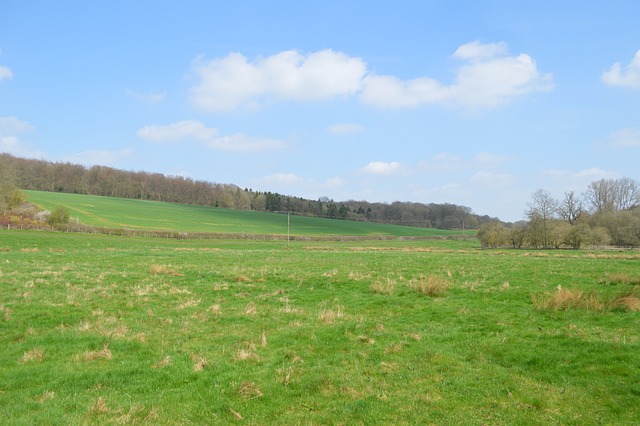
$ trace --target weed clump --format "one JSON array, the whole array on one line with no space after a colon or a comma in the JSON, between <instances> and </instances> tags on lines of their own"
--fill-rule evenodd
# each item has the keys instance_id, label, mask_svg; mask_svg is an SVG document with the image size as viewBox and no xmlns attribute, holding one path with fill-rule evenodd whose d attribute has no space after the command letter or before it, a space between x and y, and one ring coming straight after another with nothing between
<instances>
[{"instance_id":1,"label":"weed clump","mask_svg":"<svg viewBox=\"0 0 640 426\"><path fill-rule=\"evenodd\" d=\"M539 311L564 311L572 309L582 309L594 312L599 312L620 310L627 311L635 311L640 310L640 299L635 295L633 291L624 293L609 300L592 292L584 292L580 290L566 289L558 286L554 292L538 295L532 294L531 297L535 309Z\"/></svg>"},{"instance_id":2,"label":"weed clump","mask_svg":"<svg viewBox=\"0 0 640 426\"><path fill-rule=\"evenodd\" d=\"M410 285L418 294L431 297L439 297L443 296L446 292L449 286L449 282L445 279L441 277L433 275L423 276L411 281Z\"/></svg>"},{"instance_id":3,"label":"weed clump","mask_svg":"<svg viewBox=\"0 0 640 426\"><path fill-rule=\"evenodd\" d=\"M390 295L394 293L396 285L395 281L389 278L383 279L384 278L379 278L371 284L370 288L373 293L386 295Z\"/></svg>"}]
</instances>

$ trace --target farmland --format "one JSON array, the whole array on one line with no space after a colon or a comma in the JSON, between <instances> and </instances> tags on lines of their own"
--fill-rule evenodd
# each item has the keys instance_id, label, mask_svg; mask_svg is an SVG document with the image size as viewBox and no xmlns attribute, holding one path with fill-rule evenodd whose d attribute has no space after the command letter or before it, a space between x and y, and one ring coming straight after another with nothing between
<instances>
[{"instance_id":1,"label":"farmland","mask_svg":"<svg viewBox=\"0 0 640 426\"><path fill-rule=\"evenodd\" d=\"M52 210L57 206L62 206L68 209L71 215L78 218L82 223L100 227L158 231L163 230L187 232L241 234L286 235L288 230L287 215L270 213L213 208L140 200L35 191L25 191L30 202L42 208ZM453 236L460 235L460 231L452 231L341 220L336 220L298 216L291 216L290 231L293 236L416 236L424 237L435 236Z\"/></svg>"},{"instance_id":2,"label":"farmland","mask_svg":"<svg viewBox=\"0 0 640 426\"><path fill-rule=\"evenodd\" d=\"M280 241L202 240L152 239L66 233L4 230L0 232L0 418L2 424L204 424L561 424L634 424L640 416L640 272L638 251L482 251L476 241L419 241L293 242L289 247Z\"/></svg>"}]
</instances>

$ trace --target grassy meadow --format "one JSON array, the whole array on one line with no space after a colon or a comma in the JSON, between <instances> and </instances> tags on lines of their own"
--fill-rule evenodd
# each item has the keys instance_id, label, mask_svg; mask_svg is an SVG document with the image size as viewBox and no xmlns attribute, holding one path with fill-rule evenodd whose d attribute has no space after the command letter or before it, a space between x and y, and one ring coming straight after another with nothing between
<instances>
[{"instance_id":1,"label":"grassy meadow","mask_svg":"<svg viewBox=\"0 0 640 426\"><path fill-rule=\"evenodd\" d=\"M640 418L640 251L577 252L482 251L477 242L433 241L293 242L289 248L283 242L155 239L45 232L0 230L0 424L488 424L637 424Z\"/></svg>"}]
</instances>

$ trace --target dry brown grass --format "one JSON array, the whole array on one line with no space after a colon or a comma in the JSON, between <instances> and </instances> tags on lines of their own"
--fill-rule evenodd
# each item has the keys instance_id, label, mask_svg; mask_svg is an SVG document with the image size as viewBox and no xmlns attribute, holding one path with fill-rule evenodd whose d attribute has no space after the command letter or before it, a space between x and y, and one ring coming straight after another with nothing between
<instances>
[{"instance_id":1,"label":"dry brown grass","mask_svg":"<svg viewBox=\"0 0 640 426\"><path fill-rule=\"evenodd\" d=\"M203 356L195 354L191 354L191 359L193 364L193 368L195 372L199 372L203 370L207 366L208 362L206 358Z\"/></svg>"},{"instance_id":2,"label":"dry brown grass","mask_svg":"<svg viewBox=\"0 0 640 426\"><path fill-rule=\"evenodd\" d=\"M37 399L37 400L39 403L43 403L50 400L54 399L56 394L52 391L44 391Z\"/></svg>"},{"instance_id":3,"label":"dry brown grass","mask_svg":"<svg viewBox=\"0 0 640 426\"><path fill-rule=\"evenodd\" d=\"M531 296L534 306L539 311L561 311L579 308L594 311L603 311L605 308L605 303L600 300L594 293L585 293L579 290L564 289L559 285L554 292L537 296L533 293Z\"/></svg>"},{"instance_id":4,"label":"dry brown grass","mask_svg":"<svg viewBox=\"0 0 640 426\"><path fill-rule=\"evenodd\" d=\"M25 253L36 253L40 251L40 249L36 247L32 248L24 248L20 250L20 252Z\"/></svg>"},{"instance_id":5,"label":"dry brown grass","mask_svg":"<svg viewBox=\"0 0 640 426\"><path fill-rule=\"evenodd\" d=\"M332 324L337 320L345 318L344 306L340 305L336 305L331 309L321 309L318 313L318 319L322 322L326 324Z\"/></svg>"},{"instance_id":6,"label":"dry brown grass","mask_svg":"<svg viewBox=\"0 0 640 426\"><path fill-rule=\"evenodd\" d=\"M394 293L396 286L395 280L393 280L387 277L388 278L379 278L371 284L370 288L373 293L380 294L390 295Z\"/></svg>"},{"instance_id":7,"label":"dry brown grass","mask_svg":"<svg viewBox=\"0 0 640 426\"><path fill-rule=\"evenodd\" d=\"M111 360L113 357L113 355L106 344L101 350L97 351L88 351L74 357L76 361L86 361L84 362L99 360Z\"/></svg>"},{"instance_id":8,"label":"dry brown grass","mask_svg":"<svg viewBox=\"0 0 640 426\"><path fill-rule=\"evenodd\" d=\"M238 392L243 398L248 399L255 399L264 396L264 394L257 385L253 382L243 381L238 387Z\"/></svg>"},{"instance_id":9,"label":"dry brown grass","mask_svg":"<svg viewBox=\"0 0 640 426\"><path fill-rule=\"evenodd\" d=\"M254 302L250 302L245 308L244 313L249 316L253 316L257 314L257 308Z\"/></svg>"},{"instance_id":10,"label":"dry brown grass","mask_svg":"<svg viewBox=\"0 0 640 426\"><path fill-rule=\"evenodd\" d=\"M167 355L155 364L154 363L153 368L163 368L171 364L173 362L172 361L171 357Z\"/></svg>"},{"instance_id":11,"label":"dry brown grass","mask_svg":"<svg viewBox=\"0 0 640 426\"><path fill-rule=\"evenodd\" d=\"M416 279L410 281L410 286L419 294L431 297L439 297L445 294L449 286L449 281L442 277L434 275L429 275L427 276L421 276Z\"/></svg>"},{"instance_id":12,"label":"dry brown grass","mask_svg":"<svg viewBox=\"0 0 640 426\"><path fill-rule=\"evenodd\" d=\"M621 272L616 273L606 273L604 278L600 282L601 284L618 285L640 285L640 275L631 275L627 273Z\"/></svg>"},{"instance_id":13,"label":"dry brown grass","mask_svg":"<svg viewBox=\"0 0 640 426\"><path fill-rule=\"evenodd\" d=\"M42 362L44 358L44 353L42 349L38 348L34 348L34 349L28 351L24 353L20 360L20 362L24 363L31 362Z\"/></svg>"},{"instance_id":14,"label":"dry brown grass","mask_svg":"<svg viewBox=\"0 0 640 426\"><path fill-rule=\"evenodd\" d=\"M628 311L640 311L640 298L631 292L630 294L624 294L613 299L611 303L611 309L618 309Z\"/></svg>"},{"instance_id":15,"label":"dry brown grass","mask_svg":"<svg viewBox=\"0 0 640 426\"><path fill-rule=\"evenodd\" d=\"M245 283L252 282L252 280L250 277L241 274L234 277L232 281L238 283Z\"/></svg>"},{"instance_id":16,"label":"dry brown grass","mask_svg":"<svg viewBox=\"0 0 640 426\"><path fill-rule=\"evenodd\" d=\"M110 410L105 401L103 397L99 397L95 403L93 404L89 410L90 415L91 414L105 414L110 412Z\"/></svg>"},{"instance_id":17,"label":"dry brown grass","mask_svg":"<svg viewBox=\"0 0 640 426\"><path fill-rule=\"evenodd\" d=\"M159 275L180 276L184 276L178 272L174 269L165 265L152 264L149 268L149 273L152 275Z\"/></svg>"}]
</instances>

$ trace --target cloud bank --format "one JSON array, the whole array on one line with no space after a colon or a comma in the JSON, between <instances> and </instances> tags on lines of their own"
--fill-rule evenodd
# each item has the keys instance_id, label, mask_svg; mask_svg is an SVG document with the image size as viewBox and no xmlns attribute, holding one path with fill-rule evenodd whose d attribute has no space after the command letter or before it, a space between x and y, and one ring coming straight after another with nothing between
<instances>
[{"instance_id":1,"label":"cloud bank","mask_svg":"<svg viewBox=\"0 0 640 426\"><path fill-rule=\"evenodd\" d=\"M453 54L453 58L461 62L452 84L446 84L426 76L405 80L392 75L377 75L369 71L366 64L361 58L353 57L329 49L306 54L291 50L251 61L240 53L232 53L225 57L206 60L199 56L192 64L192 70L198 81L190 90L190 100L195 107L208 112L224 112L240 109L258 108L266 103L280 101L308 102L325 100L343 97L357 97L363 104L380 108L413 108L430 104L436 104L466 108L493 107L510 102L514 98L530 93L552 90L552 75L540 73L533 58L527 54L511 55L505 43L483 43L475 41L459 47Z\"/></svg>"}]
</instances>

